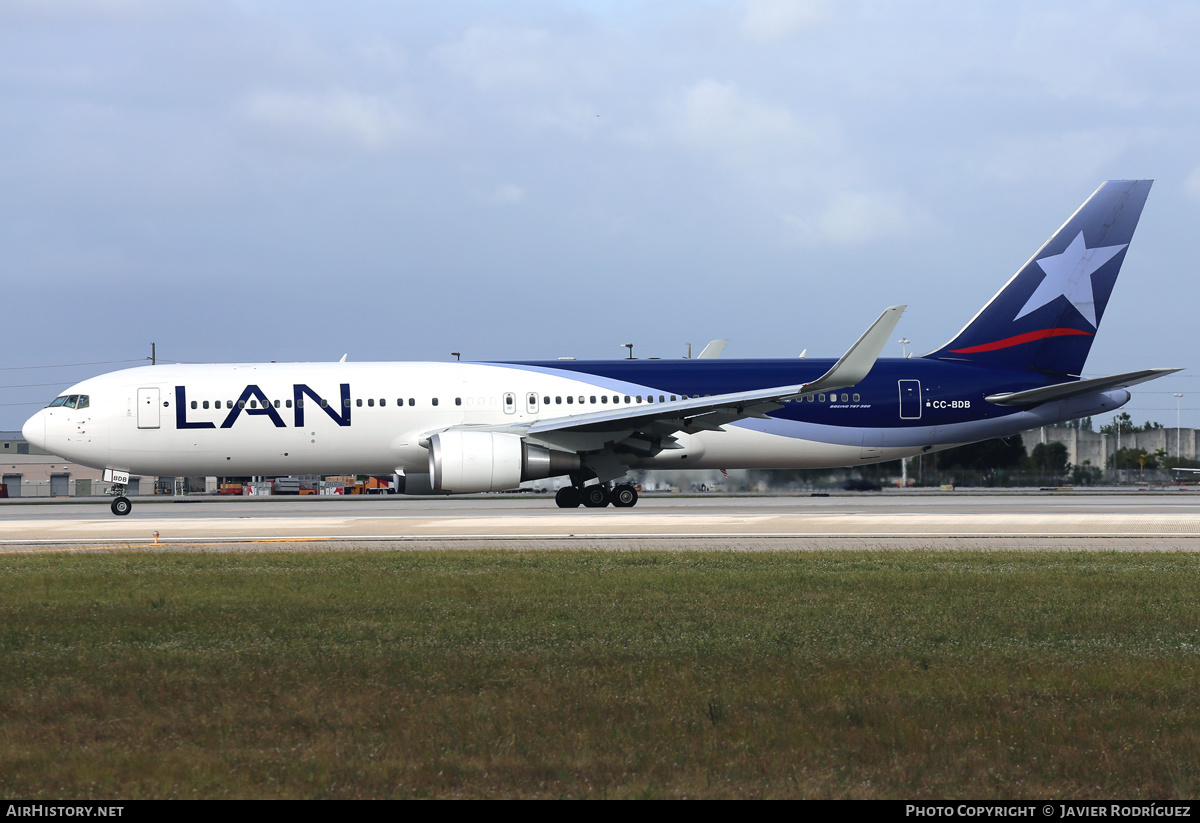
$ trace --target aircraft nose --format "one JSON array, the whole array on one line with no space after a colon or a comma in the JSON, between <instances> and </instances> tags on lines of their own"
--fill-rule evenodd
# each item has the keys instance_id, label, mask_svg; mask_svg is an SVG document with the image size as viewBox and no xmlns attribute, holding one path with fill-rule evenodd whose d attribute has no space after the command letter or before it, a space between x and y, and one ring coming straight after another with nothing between
<instances>
[{"instance_id":1,"label":"aircraft nose","mask_svg":"<svg viewBox=\"0 0 1200 823\"><path fill-rule=\"evenodd\" d=\"M40 449L45 449L45 416L42 410L40 411L26 421L21 430L24 440Z\"/></svg>"}]
</instances>

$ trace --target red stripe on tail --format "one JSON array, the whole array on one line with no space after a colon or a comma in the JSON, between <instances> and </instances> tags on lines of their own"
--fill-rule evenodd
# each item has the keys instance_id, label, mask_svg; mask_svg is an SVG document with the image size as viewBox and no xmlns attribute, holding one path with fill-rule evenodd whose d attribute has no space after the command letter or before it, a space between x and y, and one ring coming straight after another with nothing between
<instances>
[{"instance_id":1,"label":"red stripe on tail","mask_svg":"<svg viewBox=\"0 0 1200 823\"><path fill-rule=\"evenodd\" d=\"M1008 348L1037 340L1061 336L1085 335L1090 337L1093 333L1071 328L1051 328L1022 334L1001 340L989 343L962 349L954 350L950 353L976 353L992 351Z\"/></svg>"}]
</instances>

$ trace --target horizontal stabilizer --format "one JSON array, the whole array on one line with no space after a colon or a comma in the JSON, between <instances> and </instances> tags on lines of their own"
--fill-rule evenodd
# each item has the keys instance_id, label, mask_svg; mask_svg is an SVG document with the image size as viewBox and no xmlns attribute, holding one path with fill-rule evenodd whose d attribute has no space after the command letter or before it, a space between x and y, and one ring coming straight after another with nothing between
<instances>
[{"instance_id":1,"label":"horizontal stabilizer","mask_svg":"<svg viewBox=\"0 0 1200 823\"><path fill-rule=\"evenodd\" d=\"M865 378L873 367L905 309L905 304L887 308L870 328L853 344L828 372L814 381L803 386L801 393L805 395L853 386Z\"/></svg>"},{"instance_id":2,"label":"horizontal stabilizer","mask_svg":"<svg viewBox=\"0 0 1200 823\"><path fill-rule=\"evenodd\" d=\"M1125 388L1161 377L1182 370L1176 367L1165 369L1148 369L1116 375L1081 380L1023 391L990 395L985 398L987 402L1002 406L1031 406L1087 394Z\"/></svg>"}]
</instances>

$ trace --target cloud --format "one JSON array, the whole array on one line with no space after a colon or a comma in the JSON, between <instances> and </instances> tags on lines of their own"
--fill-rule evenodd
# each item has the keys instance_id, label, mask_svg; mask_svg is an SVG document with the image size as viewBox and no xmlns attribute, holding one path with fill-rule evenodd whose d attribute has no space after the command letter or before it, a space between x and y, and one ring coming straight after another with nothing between
<instances>
[{"instance_id":1,"label":"cloud","mask_svg":"<svg viewBox=\"0 0 1200 823\"><path fill-rule=\"evenodd\" d=\"M743 34L750 39L765 43L778 41L815 26L827 18L828 8L824 0L748 0L746 7L746 12L740 27Z\"/></svg>"},{"instance_id":2,"label":"cloud","mask_svg":"<svg viewBox=\"0 0 1200 823\"><path fill-rule=\"evenodd\" d=\"M1185 194L1191 199L1196 201L1200 201L1200 165L1190 173L1185 181L1183 186Z\"/></svg>"},{"instance_id":3,"label":"cloud","mask_svg":"<svg viewBox=\"0 0 1200 823\"><path fill-rule=\"evenodd\" d=\"M832 195L825 209L813 218L784 215L784 221L798 230L798 238L805 244L828 244L844 246L860 246L887 240L908 239L911 235L927 233L934 225L934 219L902 192L870 191L842 191Z\"/></svg>"},{"instance_id":4,"label":"cloud","mask_svg":"<svg viewBox=\"0 0 1200 823\"><path fill-rule=\"evenodd\" d=\"M259 91L248 96L243 107L245 114L251 121L279 131L292 139L321 144L351 144L363 149L378 150L416 142L425 135L427 128L419 117L395 95L369 94L344 89L320 92Z\"/></svg>"},{"instance_id":5,"label":"cloud","mask_svg":"<svg viewBox=\"0 0 1200 823\"><path fill-rule=\"evenodd\" d=\"M679 141L696 149L716 152L729 162L741 165L756 165L765 161L770 162L784 156L803 156L826 148L827 141L819 129L802 124L787 108L762 102L745 96L732 84L703 79L686 90L679 101L671 107L672 130Z\"/></svg>"},{"instance_id":6,"label":"cloud","mask_svg":"<svg viewBox=\"0 0 1200 823\"><path fill-rule=\"evenodd\" d=\"M1138 137L1132 130L1117 127L1111 128L1066 131L1050 133L1027 133L999 138L983 151L978 162L981 173L1007 184L1058 181L1069 184L1101 178L1117 159L1123 155Z\"/></svg>"},{"instance_id":7,"label":"cloud","mask_svg":"<svg viewBox=\"0 0 1200 823\"><path fill-rule=\"evenodd\" d=\"M512 184L508 184L499 187L492 193L491 202L502 205L510 205L522 203L526 200L526 190L522 187Z\"/></svg>"},{"instance_id":8,"label":"cloud","mask_svg":"<svg viewBox=\"0 0 1200 823\"><path fill-rule=\"evenodd\" d=\"M502 88L550 85L560 79L558 47L553 36L547 30L530 28L509 28L471 27L458 40L435 49L434 55L443 66L470 79L480 89L489 90Z\"/></svg>"}]
</instances>

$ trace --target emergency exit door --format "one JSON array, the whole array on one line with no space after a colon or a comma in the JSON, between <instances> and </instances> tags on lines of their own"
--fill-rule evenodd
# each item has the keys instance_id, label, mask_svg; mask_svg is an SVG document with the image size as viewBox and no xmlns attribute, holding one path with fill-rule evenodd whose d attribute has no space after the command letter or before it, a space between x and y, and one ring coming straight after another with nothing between
<instances>
[{"instance_id":1,"label":"emergency exit door","mask_svg":"<svg viewBox=\"0 0 1200 823\"><path fill-rule=\"evenodd\" d=\"M921 388L919 380L899 380L900 415L900 419L920 419L922 415Z\"/></svg>"},{"instance_id":2,"label":"emergency exit door","mask_svg":"<svg viewBox=\"0 0 1200 823\"><path fill-rule=\"evenodd\" d=\"M138 388L137 393L137 424L139 429L156 429L160 427L160 391L158 387L152 388Z\"/></svg>"}]
</instances>

